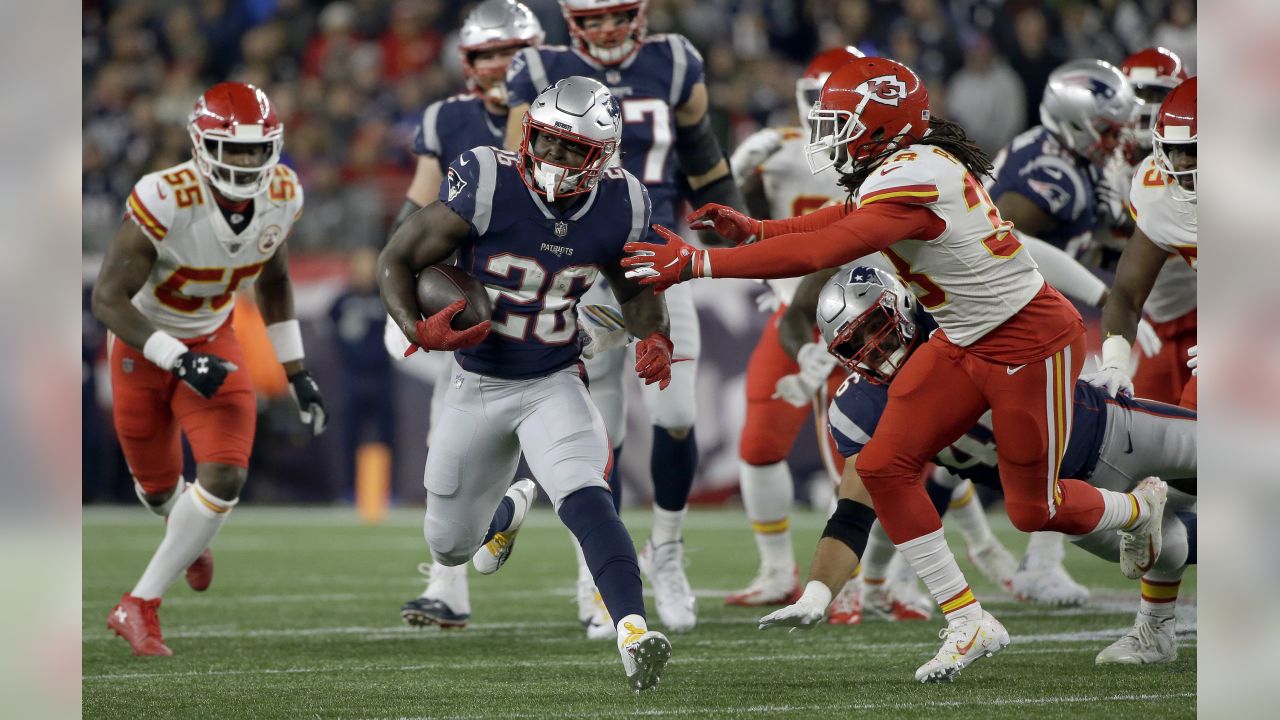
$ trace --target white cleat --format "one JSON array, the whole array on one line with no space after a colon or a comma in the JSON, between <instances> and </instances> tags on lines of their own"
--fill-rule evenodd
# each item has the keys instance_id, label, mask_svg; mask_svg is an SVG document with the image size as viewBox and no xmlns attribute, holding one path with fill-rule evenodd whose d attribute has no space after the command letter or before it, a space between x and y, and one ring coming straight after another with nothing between
<instances>
[{"instance_id":1,"label":"white cleat","mask_svg":"<svg viewBox=\"0 0 1280 720\"><path fill-rule=\"evenodd\" d=\"M1072 578L1060 563L1044 566L1020 567L1014 575L1011 584L1012 591L1018 599L1043 604L1061 606L1076 606L1085 604L1089 600L1090 591Z\"/></svg>"},{"instance_id":2,"label":"white cleat","mask_svg":"<svg viewBox=\"0 0 1280 720\"><path fill-rule=\"evenodd\" d=\"M656 610L663 624L672 632L684 632L690 630L696 625L697 617L696 601L684 570L683 540L679 540L655 546L649 538L638 557L639 567L654 590Z\"/></svg>"},{"instance_id":3,"label":"white cleat","mask_svg":"<svg viewBox=\"0 0 1280 720\"><path fill-rule=\"evenodd\" d=\"M629 631L626 635L619 635L617 642L628 683L632 690L638 692L656 687L659 683L663 672L672 654L672 647L670 642L662 633L637 627L628 622L623 622L624 627Z\"/></svg>"},{"instance_id":4,"label":"white cleat","mask_svg":"<svg viewBox=\"0 0 1280 720\"><path fill-rule=\"evenodd\" d=\"M1128 633L1099 653L1095 660L1096 664L1127 664L1132 665L1169 663L1177 660L1176 624L1172 617L1157 623L1144 621L1140 617Z\"/></svg>"},{"instance_id":5,"label":"white cleat","mask_svg":"<svg viewBox=\"0 0 1280 720\"><path fill-rule=\"evenodd\" d=\"M411 626L422 627L437 625L442 628L463 628L469 623L470 611L467 571L465 564L454 567L445 566L437 563L419 563L418 571L428 577L428 584L421 596L405 602L401 609L401 619Z\"/></svg>"},{"instance_id":6,"label":"white cleat","mask_svg":"<svg viewBox=\"0 0 1280 720\"><path fill-rule=\"evenodd\" d=\"M939 631L939 637L945 641L937 654L916 671L915 677L920 683L937 682L950 682L964 669L979 659L992 656L1010 644L1010 637L1006 629L984 609L977 618L958 618Z\"/></svg>"},{"instance_id":7,"label":"white cleat","mask_svg":"<svg viewBox=\"0 0 1280 720\"><path fill-rule=\"evenodd\" d=\"M742 590L726 595L725 605L754 607L791 604L797 600L802 591L797 567L793 564L785 567L761 566L756 576L748 586Z\"/></svg>"},{"instance_id":8,"label":"white cleat","mask_svg":"<svg viewBox=\"0 0 1280 720\"><path fill-rule=\"evenodd\" d=\"M505 563L512 553L516 536L538 491L535 483L528 479L521 479L512 485L504 495L513 499L514 510L511 522L507 529L497 533L474 553L472 561L476 570L482 574L493 574Z\"/></svg>"},{"instance_id":9,"label":"white cleat","mask_svg":"<svg viewBox=\"0 0 1280 720\"><path fill-rule=\"evenodd\" d=\"M591 580L580 580L577 584L578 621L584 626L588 639L597 640L615 639L616 635L614 624L600 594Z\"/></svg>"},{"instance_id":10,"label":"white cleat","mask_svg":"<svg viewBox=\"0 0 1280 720\"><path fill-rule=\"evenodd\" d=\"M1018 562L999 540L992 536L989 542L982 546L969 548L968 557L971 562L983 576L1007 592L1013 592L1013 579L1018 569Z\"/></svg>"},{"instance_id":11,"label":"white cleat","mask_svg":"<svg viewBox=\"0 0 1280 720\"><path fill-rule=\"evenodd\" d=\"M1140 579L1154 564L1162 551L1162 532L1163 512L1167 499L1168 485L1158 478L1150 477L1141 481L1131 494L1144 505L1147 513L1146 517L1129 530L1120 532L1120 565L1122 573L1130 579Z\"/></svg>"}]
</instances>

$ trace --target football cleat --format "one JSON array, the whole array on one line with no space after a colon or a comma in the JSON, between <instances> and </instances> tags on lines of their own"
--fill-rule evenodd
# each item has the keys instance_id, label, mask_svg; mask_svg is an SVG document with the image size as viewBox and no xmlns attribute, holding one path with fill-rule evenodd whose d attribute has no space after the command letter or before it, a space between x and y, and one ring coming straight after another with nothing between
<instances>
[{"instance_id":1,"label":"football cleat","mask_svg":"<svg viewBox=\"0 0 1280 720\"><path fill-rule=\"evenodd\" d=\"M619 635L617 642L629 686L636 692L654 688L659 684L663 672L672 654L672 647L670 642L662 633L645 629L624 621L624 628L629 631L626 635Z\"/></svg>"},{"instance_id":2,"label":"football cleat","mask_svg":"<svg viewBox=\"0 0 1280 720\"><path fill-rule=\"evenodd\" d=\"M789 567L779 568L762 565L756 576L748 586L742 590L731 593L725 597L725 604L732 606L746 606L753 607L792 604L798 599L802 592L797 566L793 564Z\"/></svg>"},{"instance_id":3,"label":"football cleat","mask_svg":"<svg viewBox=\"0 0 1280 720\"><path fill-rule=\"evenodd\" d=\"M969 547L968 552L968 558L984 577L1007 592L1013 592L1013 578L1018 569L1018 562L999 540L992 536L989 542L980 547Z\"/></svg>"},{"instance_id":4,"label":"football cleat","mask_svg":"<svg viewBox=\"0 0 1280 720\"><path fill-rule=\"evenodd\" d=\"M427 586L420 597L409 600L402 605L400 614L403 621L412 626L421 627L436 625L446 629L466 627L469 621L470 609L466 565L451 567L436 563L420 563L417 570L428 579Z\"/></svg>"},{"instance_id":5,"label":"football cleat","mask_svg":"<svg viewBox=\"0 0 1280 720\"><path fill-rule=\"evenodd\" d=\"M128 642L135 656L173 656L173 651L165 645L159 623L157 612L162 599L143 600L126 593L108 616L107 627Z\"/></svg>"},{"instance_id":6,"label":"football cleat","mask_svg":"<svg viewBox=\"0 0 1280 720\"><path fill-rule=\"evenodd\" d=\"M861 624L863 618L862 605L862 582L857 578L851 578L835 596L828 610L827 623L835 625L856 625Z\"/></svg>"},{"instance_id":7,"label":"football cleat","mask_svg":"<svg viewBox=\"0 0 1280 720\"><path fill-rule=\"evenodd\" d=\"M948 626L939 631L939 636L944 642L937 654L916 671L915 677L920 683L935 682L950 682L964 669L981 658L990 657L1010 644L1010 637L1006 629L989 613L984 610L976 617L961 617L951 621Z\"/></svg>"},{"instance_id":8,"label":"football cleat","mask_svg":"<svg viewBox=\"0 0 1280 720\"><path fill-rule=\"evenodd\" d=\"M427 627L433 625L437 625L444 629L465 628L469 621L470 613L459 613L454 611L445 601L438 598L431 598L419 597L406 602L401 606L400 614L403 621L412 626L419 627Z\"/></svg>"},{"instance_id":9,"label":"football cleat","mask_svg":"<svg viewBox=\"0 0 1280 720\"><path fill-rule=\"evenodd\" d=\"M588 639L599 640L615 638L616 633L610 614L593 582L589 580L578 580L577 587L578 619L586 630Z\"/></svg>"},{"instance_id":10,"label":"football cleat","mask_svg":"<svg viewBox=\"0 0 1280 720\"><path fill-rule=\"evenodd\" d=\"M696 601L684 570L683 540L678 540L655 546L650 538L645 544L638 558L639 567L654 590L656 610L663 624L672 632L682 632L690 630L696 625L697 615Z\"/></svg>"},{"instance_id":11,"label":"football cleat","mask_svg":"<svg viewBox=\"0 0 1280 720\"><path fill-rule=\"evenodd\" d=\"M1167 484L1157 478L1149 477L1140 482L1131 494L1146 507L1147 515L1131 529L1120 531L1120 565L1122 573L1131 580L1141 578L1154 564L1162 551L1162 531L1163 513L1167 498Z\"/></svg>"},{"instance_id":12,"label":"football cleat","mask_svg":"<svg viewBox=\"0 0 1280 720\"><path fill-rule=\"evenodd\" d=\"M1025 567L1019 567L1011 582L1011 588L1015 596L1020 600L1050 605L1065 606L1076 606L1085 604L1089 600L1090 591L1071 577L1061 563L1054 563L1049 565Z\"/></svg>"},{"instance_id":13,"label":"football cleat","mask_svg":"<svg viewBox=\"0 0 1280 720\"><path fill-rule=\"evenodd\" d=\"M210 586L213 573L213 560L211 550L207 547L187 569L185 575L186 581L192 590L199 592L205 591Z\"/></svg>"},{"instance_id":14,"label":"football cleat","mask_svg":"<svg viewBox=\"0 0 1280 720\"><path fill-rule=\"evenodd\" d=\"M531 505L536 496L537 486L531 479L521 479L512 485L507 491L505 495L513 500L514 510L511 522L505 530L495 533L493 537L476 551L473 556L473 564L476 570L482 574L491 574L497 571L508 559L513 551L515 539Z\"/></svg>"},{"instance_id":15,"label":"football cleat","mask_svg":"<svg viewBox=\"0 0 1280 720\"><path fill-rule=\"evenodd\" d=\"M1168 618L1159 622L1149 622L1139 618L1128 633L1099 653L1095 660L1096 664L1158 664L1174 662L1177 658L1176 625L1174 618Z\"/></svg>"},{"instance_id":16,"label":"football cleat","mask_svg":"<svg viewBox=\"0 0 1280 720\"><path fill-rule=\"evenodd\" d=\"M876 584L862 582L861 607L866 616L889 621L913 621L928 620L932 616L931 609L918 607L916 603L906 601L896 595L894 586L887 582Z\"/></svg>"}]
</instances>

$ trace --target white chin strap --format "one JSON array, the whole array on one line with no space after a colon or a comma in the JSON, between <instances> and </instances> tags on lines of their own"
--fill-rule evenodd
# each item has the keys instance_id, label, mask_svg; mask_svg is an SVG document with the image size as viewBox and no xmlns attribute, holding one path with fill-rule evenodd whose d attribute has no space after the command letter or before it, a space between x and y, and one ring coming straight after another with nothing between
<instances>
[{"instance_id":1,"label":"white chin strap","mask_svg":"<svg viewBox=\"0 0 1280 720\"><path fill-rule=\"evenodd\" d=\"M566 169L535 161L534 168L534 175L535 183L542 189L547 201L552 203L556 198L557 192L562 192L561 185L565 182L567 173Z\"/></svg>"},{"instance_id":2,"label":"white chin strap","mask_svg":"<svg viewBox=\"0 0 1280 720\"><path fill-rule=\"evenodd\" d=\"M591 55L602 62L609 63L617 62L629 55L635 46L635 41L634 37L628 37L625 41L616 47L608 48L602 47L589 42L586 43L589 49Z\"/></svg>"}]
</instances>

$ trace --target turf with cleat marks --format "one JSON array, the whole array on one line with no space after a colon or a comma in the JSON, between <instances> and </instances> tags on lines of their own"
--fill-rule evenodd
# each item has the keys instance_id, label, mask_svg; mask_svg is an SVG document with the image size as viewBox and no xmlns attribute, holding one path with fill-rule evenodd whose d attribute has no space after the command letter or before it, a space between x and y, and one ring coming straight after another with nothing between
<instances>
[{"instance_id":1,"label":"turf with cleat marks","mask_svg":"<svg viewBox=\"0 0 1280 720\"><path fill-rule=\"evenodd\" d=\"M1096 667L1093 656L1130 626L1137 603L1137 583L1123 578L1118 570L1068 546L1068 568L1095 592L1089 606L1053 609L1011 601L980 578L961 552L958 559L985 605L1014 635L1010 648L962 672L953 684L919 685L911 675L937 648L941 620L896 624L869 620L860 626L824 626L811 631L756 631L757 609L724 607L723 595L744 586L754 574L756 558L750 531L740 511L693 511L686 532L690 579L699 596L699 626L691 633L670 635L674 654L657 689L637 695L628 688L614 643L587 640L575 617L573 552L566 532L545 506L537 507L521 530L521 553L493 577L472 576L472 623L464 630L407 628L399 618L400 605L423 589L415 564L425 559L419 512L397 511L385 526L364 527L346 510L241 508L213 544L218 568L208 592L196 594L178 580L159 611L172 658L136 658L105 627L105 615L141 571L164 528L139 508L86 508L84 525L83 706L85 717L138 719L171 717L338 718L619 718L624 716L803 718L935 718L969 710L984 718L1194 717L1196 700L1195 571L1184 579L1178 662L1158 667ZM822 528L822 517L804 512L793 519L795 546L804 563ZM998 534L1017 556L1026 544L1002 518L992 516ZM637 509L623 514L637 542L647 537L648 513Z\"/></svg>"}]
</instances>

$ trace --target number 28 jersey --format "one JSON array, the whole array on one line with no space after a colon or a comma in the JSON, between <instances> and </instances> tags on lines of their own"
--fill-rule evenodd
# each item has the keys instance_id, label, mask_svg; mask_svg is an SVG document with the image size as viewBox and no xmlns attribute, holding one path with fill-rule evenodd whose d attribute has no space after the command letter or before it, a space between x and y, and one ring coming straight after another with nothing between
<instances>
[{"instance_id":1,"label":"number 28 jersey","mask_svg":"<svg viewBox=\"0 0 1280 720\"><path fill-rule=\"evenodd\" d=\"M269 190L253 199L253 215L248 225L238 234L234 233L192 160L148 175L137 182L126 202L126 214L151 241L158 255L147 281L132 299L133 305L159 329L183 339L209 334L221 326L232 312L236 291L250 286L287 237L303 209L303 193L294 171L283 165L275 165Z\"/></svg>"},{"instance_id":2,"label":"number 28 jersey","mask_svg":"<svg viewBox=\"0 0 1280 720\"><path fill-rule=\"evenodd\" d=\"M882 251L925 309L932 314L951 343L968 347L1015 315L1046 287L1037 265L1012 232L1012 223L1003 220L981 184L959 161L941 149L929 146L918 146L894 154L875 169L861 185L855 198L858 208L880 201L923 205L946 223L943 232L930 240L906 239L894 243Z\"/></svg>"}]
</instances>

